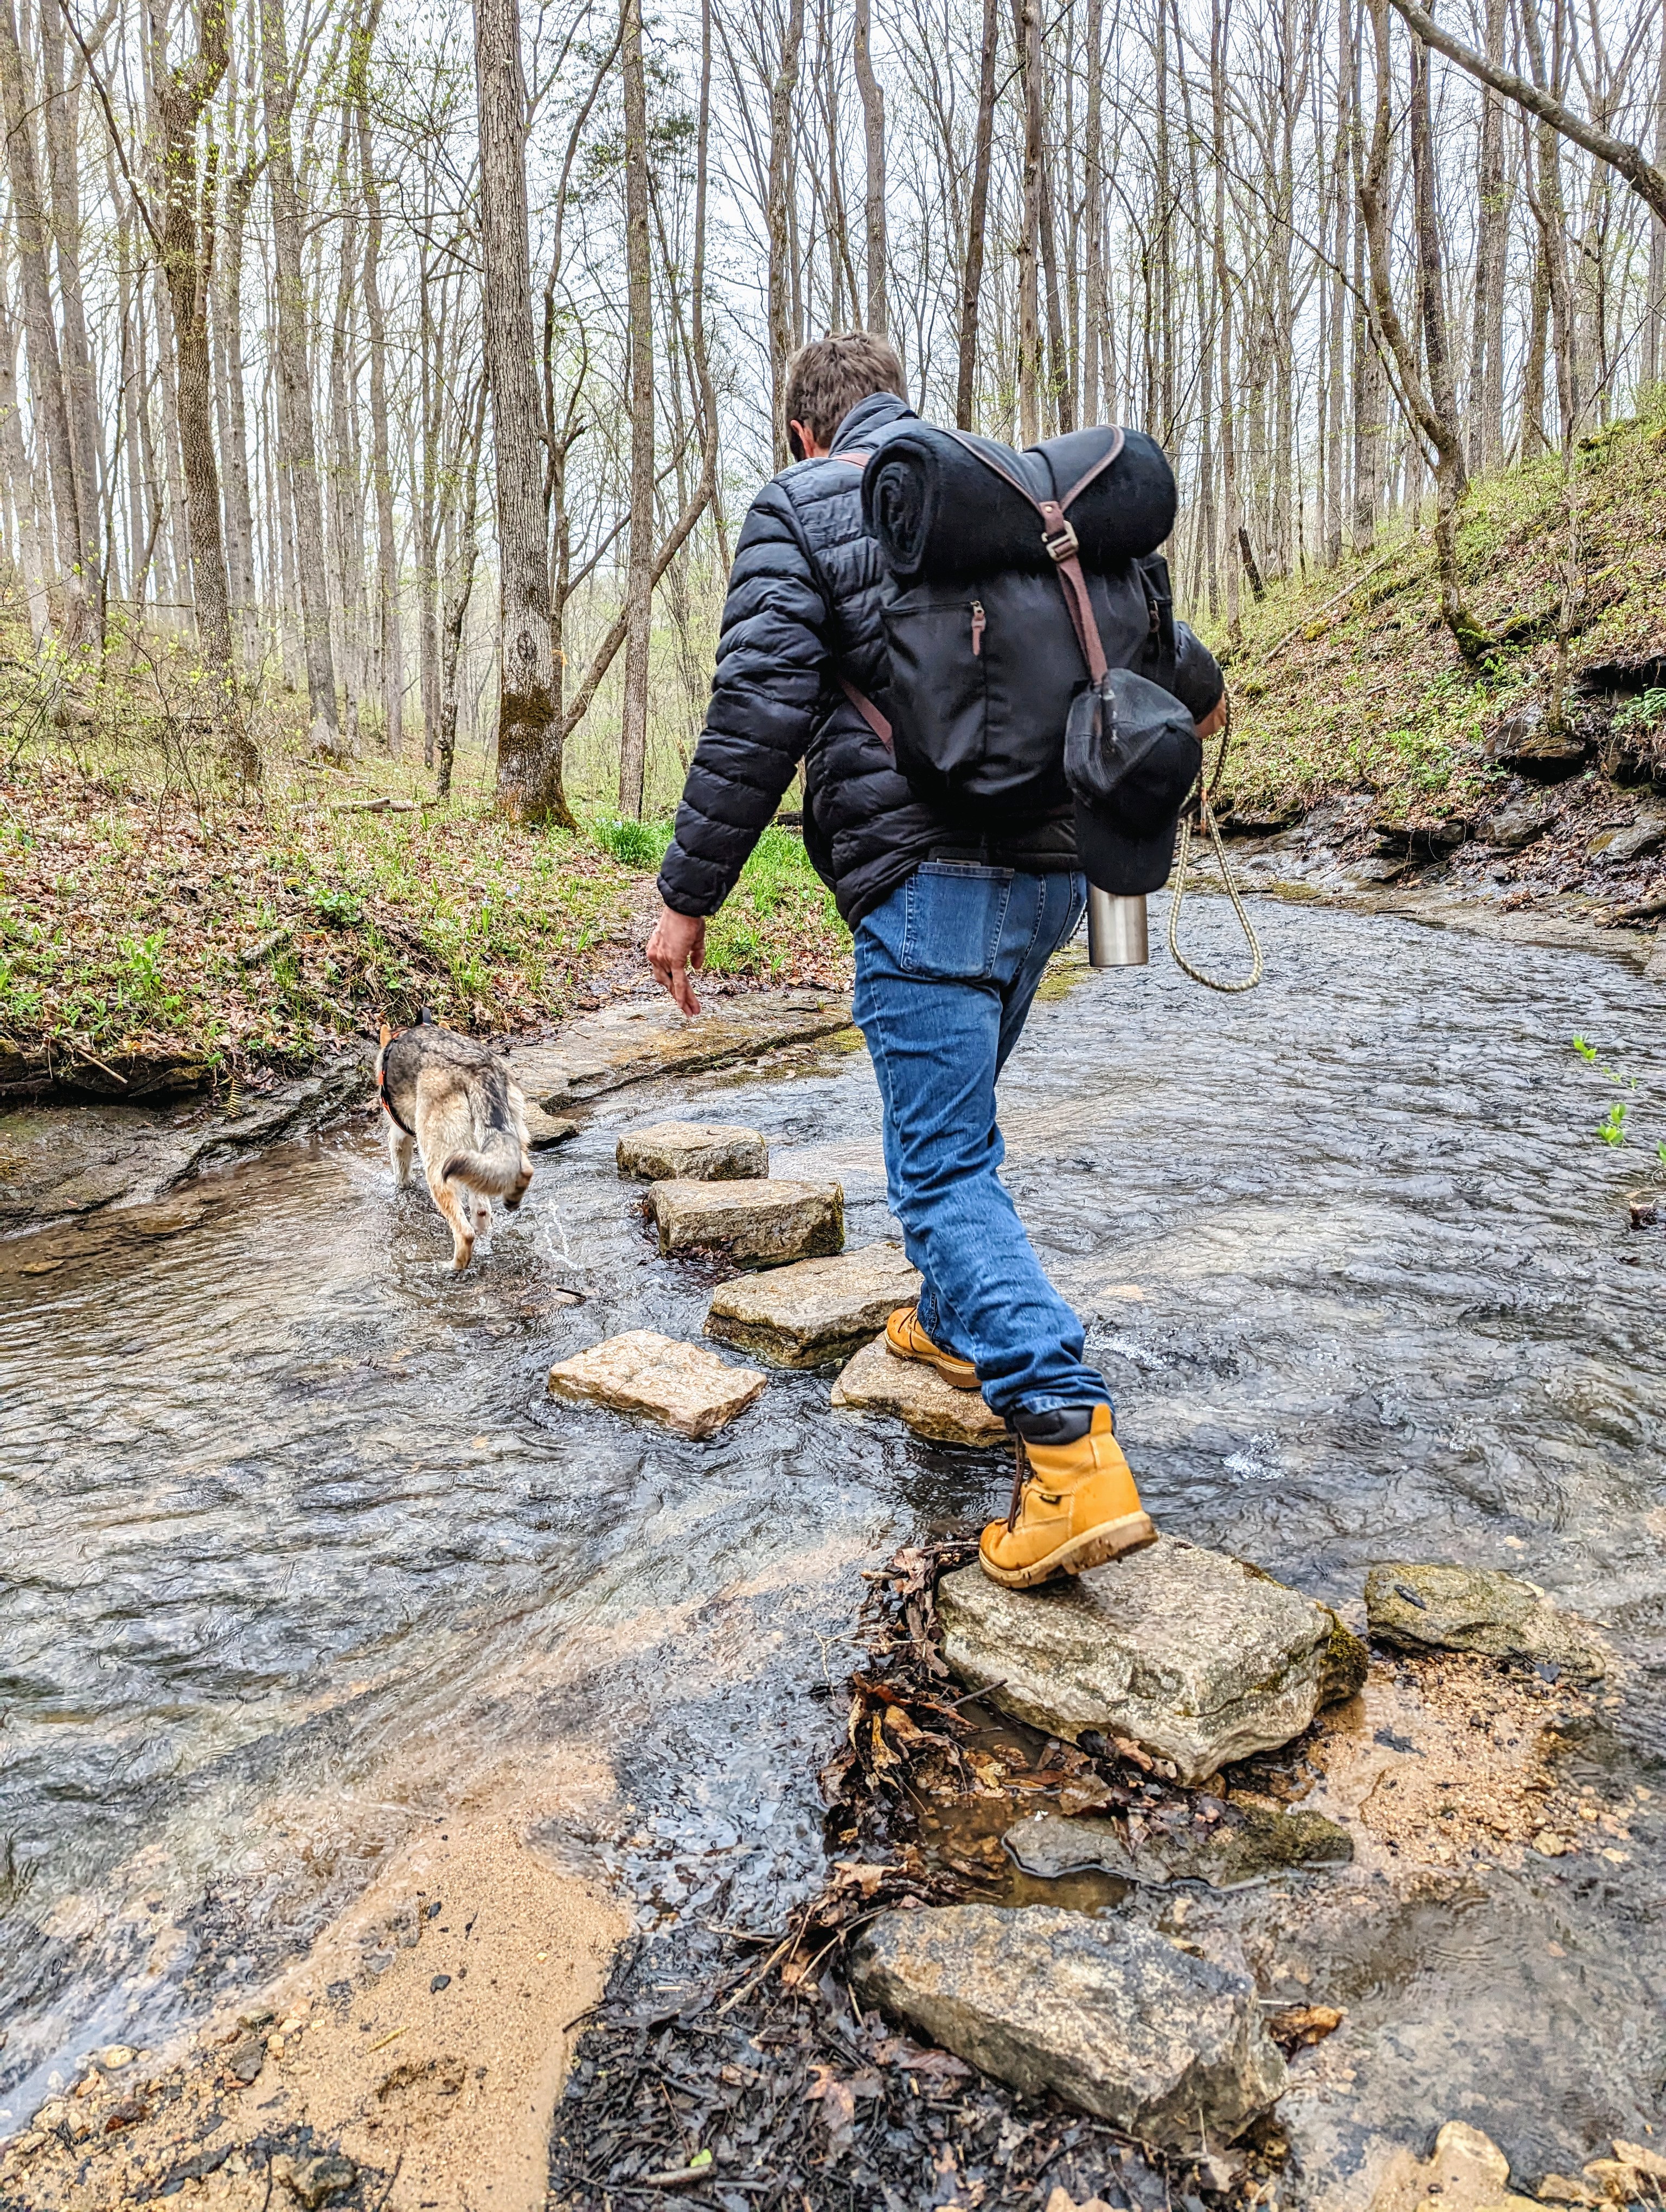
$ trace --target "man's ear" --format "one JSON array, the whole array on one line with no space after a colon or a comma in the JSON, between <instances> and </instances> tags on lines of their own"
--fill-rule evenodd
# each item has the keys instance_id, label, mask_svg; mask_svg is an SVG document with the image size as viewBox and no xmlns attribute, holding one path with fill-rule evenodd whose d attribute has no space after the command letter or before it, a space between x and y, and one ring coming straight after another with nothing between
<instances>
[{"instance_id":1,"label":"man's ear","mask_svg":"<svg viewBox=\"0 0 1666 2212\"><path fill-rule=\"evenodd\" d=\"M800 427L796 422L789 422L787 441L792 459L796 462L801 461L806 457Z\"/></svg>"}]
</instances>

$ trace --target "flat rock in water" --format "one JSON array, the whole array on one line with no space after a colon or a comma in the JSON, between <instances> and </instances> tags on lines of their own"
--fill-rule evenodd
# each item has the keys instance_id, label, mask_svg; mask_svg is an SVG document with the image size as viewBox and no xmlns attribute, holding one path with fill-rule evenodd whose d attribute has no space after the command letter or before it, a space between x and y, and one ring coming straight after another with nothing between
<instances>
[{"instance_id":1,"label":"flat rock in water","mask_svg":"<svg viewBox=\"0 0 1666 2212\"><path fill-rule=\"evenodd\" d=\"M895 1243L880 1243L832 1257L804 1260L764 1273L745 1275L721 1286L712 1298L705 1325L708 1334L781 1365L810 1368L848 1355L883 1328L889 1312L917 1298L921 1279Z\"/></svg>"},{"instance_id":2,"label":"flat rock in water","mask_svg":"<svg viewBox=\"0 0 1666 2212\"><path fill-rule=\"evenodd\" d=\"M529 1100L523 1109L529 1146L534 1150L548 1149L569 1140L579 1133L581 1124L575 1120L553 1115Z\"/></svg>"},{"instance_id":3,"label":"flat rock in water","mask_svg":"<svg viewBox=\"0 0 1666 2212\"><path fill-rule=\"evenodd\" d=\"M595 1097L630 1084L669 1073L690 1073L761 1056L764 1053L831 1035L850 1024L851 1004L832 994L801 989L709 995L699 1017L687 1019L664 994L609 1006L569 1024L554 1040L514 1047L510 1070L528 1097L535 1097L550 1112L559 1112L563 1104Z\"/></svg>"},{"instance_id":4,"label":"flat rock in water","mask_svg":"<svg viewBox=\"0 0 1666 2212\"><path fill-rule=\"evenodd\" d=\"M616 1158L620 1175L655 1182L675 1179L709 1182L768 1177L768 1146L761 1133L739 1126L669 1121L627 1133L617 1142Z\"/></svg>"},{"instance_id":5,"label":"flat rock in water","mask_svg":"<svg viewBox=\"0 0 1666 2212\"><path fill-rule=\"evenodd\" d=\"M1285 2063L1262 2027L1254 1986L1246 1974L1195 1956L1139 1923L1037 1906L1014 1910L977 1905L885 1912L859 1942L854 1979L863 1999L919 2027L958 2056L1033 2097L1049 2092L1146 2142L1189 2152L1231 2141L1279 2097L1286 2083Z\"/></svg>"},{"instance_id":6,"label":"flat rock in water","mask_svg":"<svg viewBox=\"0 0 1666 2212\"><path fill-rule=\"evenodd\" d=\"M815 1184L764 1179L715 1183L678 1179L654 1183L649 1195L663 1255L719 1253L739 1264L763 1267L840 1252L843 1243L843 1193L839 1183Z\"/></svg>"},{"instance_id":7,"label":"flat rock in water","mask_svg":"<svg viewBox=\"0 0 1666 2212\"><path fill-rule=\"evenodd\" d=\"M842 1371L832 1386L830 1402L836 1408L892 1416L929 1441L968 1447L989 1447L1005 1444L1009 1435L1004 1421L989 1409L979 1392L953 1389L931 1366L895 1358L880 1340L862 1346Z\"/></svg>"},{"instance_id":8,"label":"flat rock in water","mask_svg":"<svg viewBox=\"0 0 1666 2212\"><path fill-rule=\"evenodd\" d=\"M1122 1738L1175 1770L1176 1779L1193 1786L1227 1764L1288 1742L1308 1728L1321 1706L1355 1692L1365 1677L1366 1651L1330 1610L1238 1560L1162 1536L1154 1545L1103 1568L1026 1591L1006 1590L974 1565L943 1578L936 1591L945 1659L962 1679L1027 1723L1070 1741Z\"/></svg>"},{"instance_id":9,"label":"flat rock in water","mask_svg":"<svg viewBox=\"0 0 1666 2212\"><path fill-rule=\"evenodd\" d=\"M1502 1571L1475 1569L1450 1565L1385 1562L1372 1567L1365 1583L1369 1634L1375 1638L1407 1650L1450 1650L1554 1668L1582 1679L1598 1679L1607 1672L1608 1658L1599 1637L1585 1622L1556 1607L1535 1584Z\"/></svg>"},{"instance_id":10,"label":"flat rock in water","mask_svg":"<svg viewBox=\"0 0 1666 2212\"><path fill-rule=\"evenodd\" d=\"M549 1392L569 1401L587 1401L654 1419L676 1432L697 1440L707 1437L745 1410L766 1388L767 1376L755 1370L733 1367L709 1351L643 1329L610 1339L550 1369Z\"/></svg>"},{"instance_id":11,"label":"flat rock in water","mask_svg":"<svg viewBox=\"0 0 1666 2212\"><path fill-rule=\"evenodd\" d=\"M1037 1878L1049 1880L1093 1869L1152 1887L1193 1879L1219 1888L1233 1887L1291 1868L1349 1863L1354 1852L1348 1832L1315 1811L1299 1809L1274 1812L1250 1808L1237 1820L1222 1820L1202 1830L1151 1831L1134 1843L1120 1824L1109 1819L1043 1814L1013 1826L1002 1838L1007 1850L1023 1870Z\"/></svg>"}]
</instances>

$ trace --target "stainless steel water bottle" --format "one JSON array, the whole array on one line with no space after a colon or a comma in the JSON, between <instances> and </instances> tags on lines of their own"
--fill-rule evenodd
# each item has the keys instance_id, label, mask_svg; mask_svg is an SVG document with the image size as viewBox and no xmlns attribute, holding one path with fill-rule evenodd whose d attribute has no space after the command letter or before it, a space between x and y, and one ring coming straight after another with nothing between
<instances>
[{"instance_id":1,"label":"stainless steel water bottle","mask_svg":"<svg viewBox=\"0 0 1666 2212\"><path fill-rule=\"evenodd\" d=\"M1147 965L1148 953L1146 900L1144 895L1114 896L1089 884L1087 909L1089 961L1094 969Z\"/></svg>"}]
</instances>

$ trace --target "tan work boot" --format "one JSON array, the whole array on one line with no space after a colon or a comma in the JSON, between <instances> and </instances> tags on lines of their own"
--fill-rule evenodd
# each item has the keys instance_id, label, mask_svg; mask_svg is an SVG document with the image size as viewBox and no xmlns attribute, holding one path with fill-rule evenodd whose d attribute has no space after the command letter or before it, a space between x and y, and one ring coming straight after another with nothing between
<instances>
[{"instance_id":1,"label":"tan work boot","mask_svg":"<svg viewBox=\"0 0 1666 2212\"><path fill-rule=\"evenodd\" d=\"M887 1321L885 1339L887 1350L897 1358L930 1364L953 1389L970 1391L978 1389L979 1384L975 1365L939 1347L918 1324L916 1305L893 1310Z\"/></svg>"},{"instance_id":2,"label":"tan work boot","mask_svg":"<svg viewBox=\"0 0 1666 2212\"><path fill-rule=\"evenodd\" d=\"M980 1562L989 1577L1009 1588L1028 1588L1061 1572L1074 1575L1153 1542L1155 1526L1142 1508L1133 1474L1114 1435L1111 1409L1104 1403L1095 1407L1088 1433L1065 1445L1019 1444L1029 1468L1014 1484L1013 1509L1006 1520L991 1522L982 1532Z\"/></svg>"}]
</instances>

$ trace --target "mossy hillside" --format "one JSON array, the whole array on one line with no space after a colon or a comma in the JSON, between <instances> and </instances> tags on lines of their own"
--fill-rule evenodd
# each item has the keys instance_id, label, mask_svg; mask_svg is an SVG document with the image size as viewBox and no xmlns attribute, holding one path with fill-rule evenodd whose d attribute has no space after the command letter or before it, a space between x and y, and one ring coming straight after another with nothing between
<instances>
[{"instance_id":1,"label":"mossy hillside","mask_svg":"<svg viewBox=\"0 0 1666 2212\"><path fill-rule=\"evenodd\" d=\"M1225 793L1241 817L1287 819L1337 792L1376 792L1385 823L1472 817L1501 776L1485 755L1498 723L1530 702L1594 714L1646 737L1651 719L1666 726L1666 702L1649 666L1666 657L1666 507L1658 493L1666 453L1666 401L1583 442L1567 460L1554 455L1474 483L1462 514L1458 553L1471 611L1496 644L1479 668L1466 663L1440 618L1433 550L1426 534L1403 533L1344 566L1273 584L1259 604L1245 597L1239 641L1202 625L1227 663L1235 713ZM1634 699L1598 701L1614 669L1625 670ZM1566 695L1559 669L1565 631Z\"/></svg>"}]
</instances>

